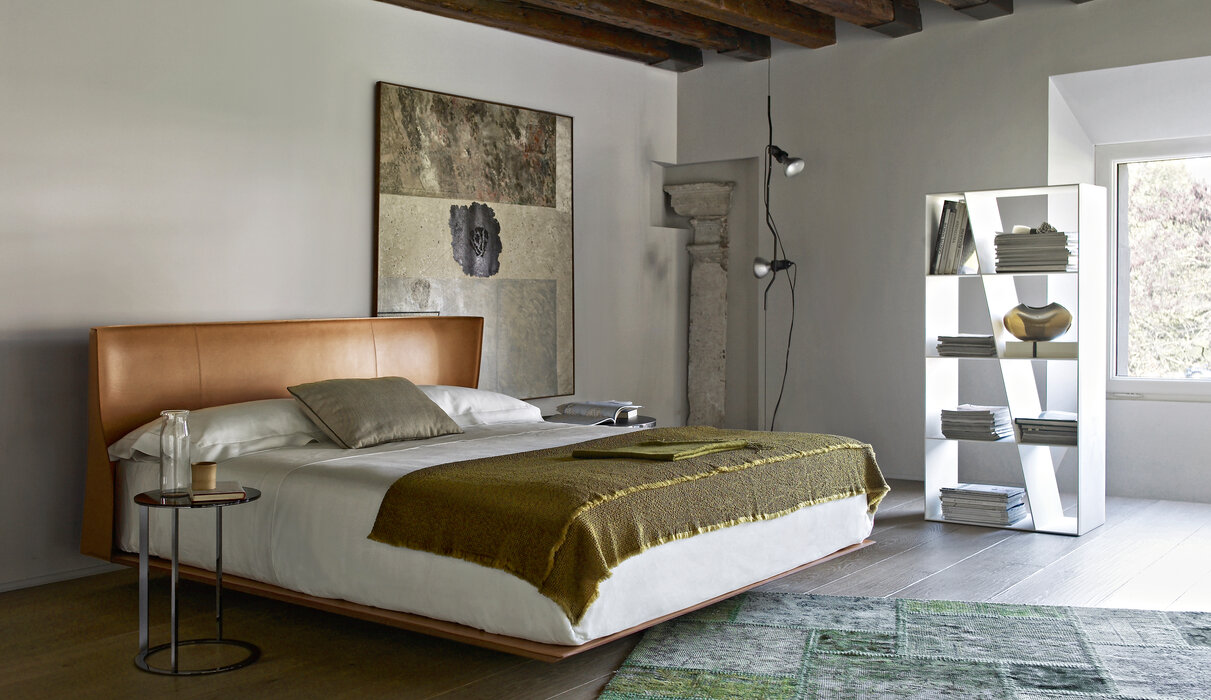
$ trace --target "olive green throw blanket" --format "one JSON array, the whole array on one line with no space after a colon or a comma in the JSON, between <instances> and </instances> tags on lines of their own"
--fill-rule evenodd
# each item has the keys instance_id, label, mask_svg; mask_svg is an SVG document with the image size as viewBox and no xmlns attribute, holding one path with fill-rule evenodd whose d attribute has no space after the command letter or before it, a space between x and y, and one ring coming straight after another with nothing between
<instances>
[{"instance_id":1,"label":"olive green throw blanket","mask_svg":"<svg viewBox=\"0 0 1211 700\"><path fill-rule=\"evenodd\" d=\"M408 474L396 481L384 496L370 538L377 541L462 559L509 572L530 583L560 606L575 625L598 595L598 586L619 563L656 545L737 524L774 518L813 504L865 494L871 514L888 489L870 446L839 436L684 427L622 432L615 436L567 446L435 466ZM573 459L572 450L621 448L655 440L686 442L746 440L743 448L672 461L629 458Z\"/></svg>"},{"instance_id":2,"label":"olive green throw blanket","mask_svg":"<svg viewBox=\"0 0 1211 700\"><path fill-rule=\"evenodd\" d=\"M734 450L746 447L749 443L745 440L673 441L664 440L648 440L631 446L599 449L575 449L571 455L576 458L635 458L649 460L673 461L687 459L717 452Z\"/></svg>"}]
</instances>

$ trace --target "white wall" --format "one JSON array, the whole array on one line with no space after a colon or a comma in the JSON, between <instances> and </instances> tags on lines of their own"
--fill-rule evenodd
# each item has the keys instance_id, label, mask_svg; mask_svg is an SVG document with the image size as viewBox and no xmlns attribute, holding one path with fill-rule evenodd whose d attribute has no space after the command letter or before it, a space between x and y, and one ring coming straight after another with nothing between
<instances>
[{"instance_id":1,"label":"white wall","mask_svg":"<svg viewBox=\"0 0 1211 700\"><path fill-rule=\"evenodd\" d=\"M684 358L666 345L667 329L648 323L645 306L671 315L687 302L675 275L667 274L676 240L650 240L649 163L676 158L676 77L665 71L365 0L115 0L0 3L0 428L0 590L62 577L97 563L77 554L84 471L87 328L118 323L363 316L371 309L374 83L381 80L568 114L574 117L577 395L636 397L658 418L672 422L680 407L666 394L650 395L647 377L684 375Z\"/></svg>"},{"instance_id":2,"label":"white wall","mask_svg":"<svg viewBox=\"0 0 1211 700\"><path fill-rule=\"evenodd\" d=\"M1211 25L1211 3L1192 0L1072 3L1049 0L1017 0L1014 15L979 22L936 3L922 3L925 32L893 40L845 24L838 27L838 45L813 51L777 44L772 65L776 143L808 160L807 170L796 179L774 179L775 208L790 255L800 263L800 299L791 373L779 427L848 434L872 442L889 476L920 479L923 472L923 274L926 258L923 209L925 193L1041 184L1048 182L1049 75L1210 54L1205 34ZM765 141L765 65L714 60L705 68L679 77L679 162L696 162L758 155ZM1131 430L1137 439L1185 440L1168 426L1148 423L1125 426L1111 417L1111 430ZM1205 473L1196 491L1156 478L1168 497L1211 496L1211 473ZM1111 492L1127 490L1119 474L1152 467L1111 458L1108 465ZM781 345L771 339L764 359L780 364Z\"/></svg>"}]
</instances>

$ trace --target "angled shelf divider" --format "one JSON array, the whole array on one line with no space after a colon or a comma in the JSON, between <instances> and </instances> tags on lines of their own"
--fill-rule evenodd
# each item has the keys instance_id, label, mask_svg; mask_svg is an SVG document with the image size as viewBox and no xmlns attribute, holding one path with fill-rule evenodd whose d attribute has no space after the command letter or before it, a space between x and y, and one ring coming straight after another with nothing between
<instances>
[{"instance_id":1,"label":"angled shelf divider","mask_svg":"<svg viewBox=\"0 0 1211 700\"><path fill-rule=\"evenodd\" d=\"M1105 411L1107 312L1106 194L1104 188L1082 184L927 195L926 204L927 273L945 200L965 201L979 268L971 274L927 274L925 308L925 487L927 520L950 522L943 515L939 489L981 480L967 476L974 473L991 483L1025 487L1029 515L1008 528L1080 536L1105 521ZM1016 424L1014 437L990 441L946 439L941 430L941 411L965 403L1007 405L1013 418L1034 418L1047 409L1078 413L1076 446L1023 442ZM1078 253L1075 271L996 273L995 236L1017 225L1037 226L1044 220L1077 239ZM1004 327L1003 315L1020 302L1034 306L1057 301L1073 314L1071 330L1056 340L1076 344L1074 357L1006 357L1006 343L1017 342ZM938 354L938 336L961 333L992 335L996 348L996 357L957 357ZM987 477L989 467L1008 462L1016 466L992 477ZM1004 450L1016 453L1012 458L999 452L995 459L982 458L980 450Z\"/></svg>"}]
</instances>

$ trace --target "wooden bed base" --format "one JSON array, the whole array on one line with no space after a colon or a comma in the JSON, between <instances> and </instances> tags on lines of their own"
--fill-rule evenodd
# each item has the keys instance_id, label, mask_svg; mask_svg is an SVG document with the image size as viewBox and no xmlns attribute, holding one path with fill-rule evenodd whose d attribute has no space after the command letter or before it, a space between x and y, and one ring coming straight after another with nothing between
<instances>
[{"instance_id":1,"label":"wooden bed base","mask_svg":"<svg viewBox=\"0 0 1211 700\"><path fill-rule=\"evenodd\" d=\"M353 377L405 376L417 383L477 387L479 378L483 319L470 317L407 317L98 327L90 331L89 433L81 550L84 554L135 567L138 557L115 549L116 465L108 460L107 446L168 408L193 409L259 399L288 397L286 386L325 379ZM236 576L224 575L224 585L232 589L549 662L558 661L763 584L868 545L869 539L778 575L606 637L577 646L547 644L486 632L459 624L332 599L320 598ZM213 572L182 565L181 574L195 581L214 582ZM152 567L169 568L167 560L151 559Z\"/></svg>"},{"instance_id":2,"label":"wooden bed base","mask_svg":"<svg viewBox=\"0 0 1211 700\"><path fill-rule=\"evenodd\" d=\"M632 627L579 645L562 645L539 642L492 633L456 623L339 600L317 597L253 580L227 574L223 578L223 588L235 590L408 630L551 663L559 661L646 629L668 620L702 608L775 580L782 578L873 544L873 540L868 539L787 571L691 606ZM214 573L200 568L181 564L179 568L181 577L200 582L214 584ZM122 553L111 558L113 562L138 567L138 555ZM148 563L151 568L171 571L171 563L167 560L151 556Z\"/></svg>"}]
</instances>

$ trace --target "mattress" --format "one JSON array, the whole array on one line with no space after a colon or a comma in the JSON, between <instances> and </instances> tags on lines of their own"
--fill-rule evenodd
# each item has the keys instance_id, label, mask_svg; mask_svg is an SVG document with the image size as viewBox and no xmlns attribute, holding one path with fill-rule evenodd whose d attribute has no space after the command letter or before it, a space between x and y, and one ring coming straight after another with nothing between
<instances>
[{"instance_id":1,"label":"mattress","mask_svg":"<svg viewBox=\"0 0 1211 700\"><path fill-rule=\"evenodd\" d=\"M464 434L345 451L329 443L273 449L221 462L218 477L262 490L259 501L224 509L224 571L296 591L455 622L492 632L546 643L576 645L626 629L764 579L865 539L873 526L864 495L807 507L776 519L743 524L656 546L619 564L600 586L600 595L575 626L557 606L528 583L505 572L456 559L368 540L383 494L401 475L436 464L571 444L615 434L618 428L538 422L519 422L467 427ZM118 537L121 550L138 552L138 508L131 502L135 494L158 487L158 462L122 461L118 473ZM180 556L182 563L214 569L214 509L181 511ZM149 549L154 556L170 556L170 512L152 508Z\"/></svg>"}]
</instances>

